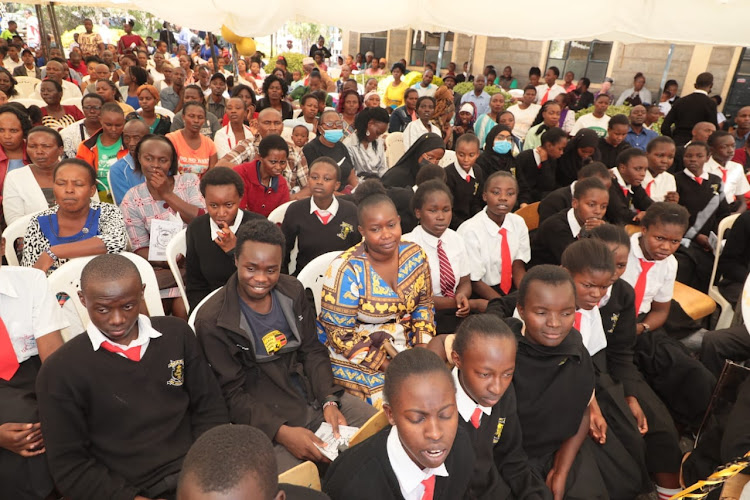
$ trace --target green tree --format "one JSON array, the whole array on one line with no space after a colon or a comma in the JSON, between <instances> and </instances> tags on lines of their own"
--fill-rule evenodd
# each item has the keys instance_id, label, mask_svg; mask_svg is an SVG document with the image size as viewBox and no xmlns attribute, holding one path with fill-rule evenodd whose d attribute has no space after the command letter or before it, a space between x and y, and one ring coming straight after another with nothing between
<instances>
[{"instance_id":1,"label":"green tree","mask_svg":"<svg viewBox=\"0 0 750 500\"><path fill-rule=\"evenodd\" d=\"M287 25L287 30L291 35L300 40L302 51L306 52L311 45L316 42L319 36L322 35L328 39L327 35L331 29L326 25L314 23L300 23L292 22Z\"/></svg>"}]
</instances>

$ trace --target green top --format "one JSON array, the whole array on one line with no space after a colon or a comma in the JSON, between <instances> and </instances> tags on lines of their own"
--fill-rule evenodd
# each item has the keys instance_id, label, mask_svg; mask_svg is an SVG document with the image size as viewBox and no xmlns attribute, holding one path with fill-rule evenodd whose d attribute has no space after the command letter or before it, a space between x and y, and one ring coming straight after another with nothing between
<instances>
[{"instance_id":1,"label":"green top","mask_svg":"<svg viewBox=\"0 0 750 500\"><path fill-rule=\"evenodd\" d=\"M104 146L101 141L101 135L97 140L96 146L97 148L98 158L97 179L100 181L109 189L110 187L107 179L108 173L111 167L118 159L117 154L122 148L122 139L120 138L113 144L110 146Z\"/></svg>"}]
</instances>

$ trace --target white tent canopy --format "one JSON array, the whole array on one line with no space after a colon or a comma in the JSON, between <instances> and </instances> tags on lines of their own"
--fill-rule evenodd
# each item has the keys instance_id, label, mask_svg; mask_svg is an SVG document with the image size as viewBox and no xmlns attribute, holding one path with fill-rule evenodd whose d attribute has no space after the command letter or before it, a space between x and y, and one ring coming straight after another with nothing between
<instances>
[{"instance_id":1,"label":"white tent canopy","mask_svg":"<svg viewBox=\"0 0 750 500\"><path fill-rule=\"evenodd\" d=\"M568 10L559 1L535 0L532 14L519 14L518 5L486 0L379 0L370 8L355 0L326 4L297 0L249 1L241 0L95 0L88 2L77 0L60 0L55 4L101 6L145 11L176 24L218 33L223 24L241 36L264 36L275 32L290 20L317 22L356 32L372 32L410 27L430 31L452 31L461 33L534 40L571 39L585 40L597 39L627 43L649 42L698 43L721 45L750 45L750 32L746 25L750 15L750 0L581 0Z\"/></svg>"}]
</instances>

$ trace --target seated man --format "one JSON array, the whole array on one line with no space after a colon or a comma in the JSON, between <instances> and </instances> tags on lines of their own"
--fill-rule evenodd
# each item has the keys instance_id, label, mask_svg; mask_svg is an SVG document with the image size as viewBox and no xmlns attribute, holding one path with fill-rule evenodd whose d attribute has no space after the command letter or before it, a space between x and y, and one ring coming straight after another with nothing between
<instances>
[{"instance_id":1,"label":"seated man","mask_svg":"<svg viewBox=\"0 0 750 500\"><path fill-rule=\"evenodd\" d=\"M142 138L149 134L149 127L143 120L137 119L131 119L125 123L122 135L122 140L125 146L128 150L128 154L116 161L110 168L109 177L111 189L115 203L119 205L122 201L129 189L146 181L142 171L135 171L135 160L134 160L136 148Z\"/></svg>"},{"instance_id":2,"label":"seated man","mask_svg":"<svg viewBox=\"0 0 750 500\"><path fill-rule=\"evenodd\" d=\"M236 235L235 256L237 272L231 276L224 287L196 311L195 330L206 355L218 379L228 406L232 423L247 424L260 428L274 442L279 474L306 460L326 462L326 458L316 446L323 444L314 434L322 422L328 422L337 434L339 425L360 426L375 412L374 408L353 396L344 393L344 387L335 385L327 348L318 340L315 324L315 314L306 298L302 284L293 277L280 274L284 252L285 239L278 226L267 220L255 220L241 225Z\"/></svg>"},{"instance_id":3,"label":"seated man","mask_svg":"<svg viewBox=\"0 0 750 500\"><path fill-rule=\"evenodd\" d=\"M328 499L327 495L304 487L288 484L279 485L278 481L276 461L271 441L258 429L245 425L235 425L225 424L211 429L199 437L186 455L179 481L177 499L182 500L214 500L222 498L269 500L303 500Z\"/></svg>"},{"instance_id":4,"label":"seated man","mask_svg":"<svg viewBox=\"0 0 750 500\"><path fill-rule=\"evenodd\" d=\"M80 297L91 319L86 334L79 335L64 345L43 366L37 381L37 391L49 466L59 491L64 497L79 499L168 499L174 496L183 458L196 438L210 428L228 421L226 408L218 386L191 330L184 321L171 317L149 317L138 314L144 288L137 267L122 255L107 254L96 257L82 270Z\"/></svg>"},{"instance_id":5,"label":"seated man","mask_svg":"<svg viewBox=\"0 0 750 500\"><path fill-rule=\"evenodd\" d=\"M14 266L1 266L0 271L0 483L3 497L21 500L36 500L47 497L54 489L45 454L45 442L41 433L34 386L41 363L63 343L59 330L67 326L55 296L49 288L44 273L36 269ZM0 254L4 253L4 239L0 245Z\"/></svg>"}]
</instances>

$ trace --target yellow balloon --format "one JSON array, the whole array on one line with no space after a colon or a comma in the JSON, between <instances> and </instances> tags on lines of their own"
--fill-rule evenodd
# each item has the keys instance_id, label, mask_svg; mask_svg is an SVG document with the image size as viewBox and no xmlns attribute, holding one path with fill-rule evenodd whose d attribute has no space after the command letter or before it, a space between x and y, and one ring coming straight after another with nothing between
<instances>
[{"instance_id":1,"label":"yellow balloon","mask_svg":"<svg viewBox=\"0 0 750 500\"><path fill-rule=\"evenodd\" d=\"M232 43L239 43L242 39L242 37L236 34L224 25L222 25L221 30L221 35L227 42Z\"/></svg>"},{"instance_id":2,"label":"yellow balloon","mask_svg":"<svg viewBox=\"0 0 750 500\"><path fill-rule=\"evenodd\" d=\"M239 54L243 56L248 57L252 56L256 51L256 44L253 38L247 38L243 37L240 41L236 43L237 49Z\"/></svg>"}]
</instances>

